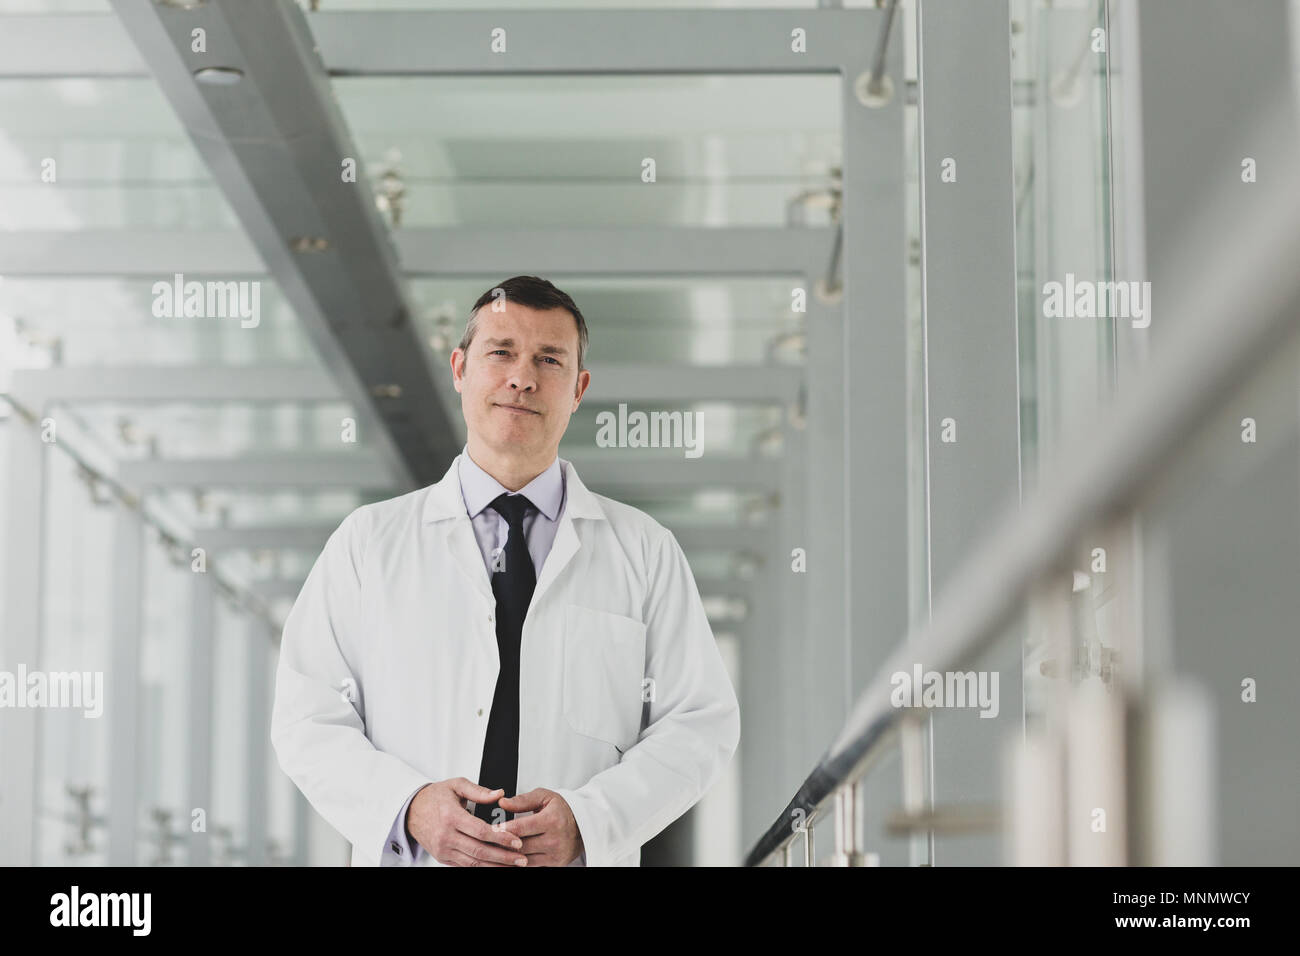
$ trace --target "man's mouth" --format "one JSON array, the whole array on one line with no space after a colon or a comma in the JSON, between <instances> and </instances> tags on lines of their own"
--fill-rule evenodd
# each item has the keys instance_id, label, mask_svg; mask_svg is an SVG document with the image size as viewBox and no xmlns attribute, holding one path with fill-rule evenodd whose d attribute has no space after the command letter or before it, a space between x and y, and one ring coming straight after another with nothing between
<instances>
[{"instance_id":1,"label":"man's mouth","mask_svg":"<svg viewBox=\"0 0 1300 956\"><path fill-rule=\"evenodd\" d=\"M498 403L497 406L514 413L521 414L540 414L534 410L521 406L501 404Z\"/></svg>"}]
</instances>

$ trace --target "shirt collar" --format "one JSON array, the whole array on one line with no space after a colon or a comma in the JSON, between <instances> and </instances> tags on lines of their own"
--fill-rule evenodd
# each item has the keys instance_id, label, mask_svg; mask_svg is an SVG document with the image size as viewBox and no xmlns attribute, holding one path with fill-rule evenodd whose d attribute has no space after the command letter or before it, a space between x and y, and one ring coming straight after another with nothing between
<instances>
[{"instance_id":1,"label":"shirt collar","mask_svg":"<svg viewBox=\"0 0 1300 956\"><path fill-rule=\"evenodd\" d=\"M462 495L469 517L473 519L502 493L511 493L500 482L474 462L470 456L466 444L460 457L459 477ZM564 479L558 455L546 470L538 475L518 492L526 496L533 505L551 521L557 520L564 493Z\"/></svg>"}]
</instances>

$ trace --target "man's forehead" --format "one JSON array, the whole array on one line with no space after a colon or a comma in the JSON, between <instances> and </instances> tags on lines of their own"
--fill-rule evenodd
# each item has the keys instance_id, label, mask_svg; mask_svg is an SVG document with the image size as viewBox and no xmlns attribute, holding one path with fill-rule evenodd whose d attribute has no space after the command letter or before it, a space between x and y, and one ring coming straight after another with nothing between
<instances>
[{"instance_id":1,"label":"man's forehead","mask_svg":"<svg viewBox=\"0 0 1300 956\"><path fill-rule=\"evenodd\" d=\"M484 338L483 342L484 348L505 348L514 347L519 344L515 339L508 337L499 338L489 336ZM547 341L540 341L537 346L543 351L556 354L567 354L567 350L558 344Z\"/></svg>"},{"instance_id":2,"label":"man's forehead","mask_svg":"<svg viewBox=\"0 0 1300 956\"><path fill-rule=\"evenodd\" d=\"M522 339L553 338L571 339L577 337L577 328L572 314L567 309L537 310L518 310L511 312L494 313L488 306L480 311L480 330L483 335L497 342L509 341L512 345Z\"/></svg>"}]
</instances>

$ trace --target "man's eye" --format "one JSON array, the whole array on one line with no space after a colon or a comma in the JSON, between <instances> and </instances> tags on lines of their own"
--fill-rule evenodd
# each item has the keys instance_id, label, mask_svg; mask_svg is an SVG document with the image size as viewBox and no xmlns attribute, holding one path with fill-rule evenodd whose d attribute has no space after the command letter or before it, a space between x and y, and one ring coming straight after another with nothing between
<instances>
[{"instance_id":1,"label":"man's eye","mask_svg":"<svg viewBox=\"0 0 1300 956\"><path fill-rule=\"evenodd\" d=\"M546 360L558 365L559 364L558 360L557 360L552 357L548 356L543 358L547 359Z\"/></svg>"},{"instance_id":2,"label":"man's eye","mask_svg":"<svg viewBox=\"0 0 1300 956\"><path fill-rule=\"evenodd\" d=\"M507 354L505 350L499 349L488 353L492 355L499 354Z\"/></svg>"}]
</instances>

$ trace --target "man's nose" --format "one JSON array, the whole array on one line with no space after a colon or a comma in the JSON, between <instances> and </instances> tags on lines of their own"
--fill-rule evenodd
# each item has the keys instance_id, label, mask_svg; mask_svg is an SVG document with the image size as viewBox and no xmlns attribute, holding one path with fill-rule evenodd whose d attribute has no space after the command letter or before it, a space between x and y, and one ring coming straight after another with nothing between
<instances>
[{"instance_id":1,"label":"man's nose","mask_svg":"<svg viewBox=\"0 0 1300 956\"><path fill-rule=\"evenodd\" d=\"M521 363L516 363L510 372L508 380L509 387L514 390L531 391L535 390L536 382L531 365L525 360Z\"/></svg>"}]
</instances>

